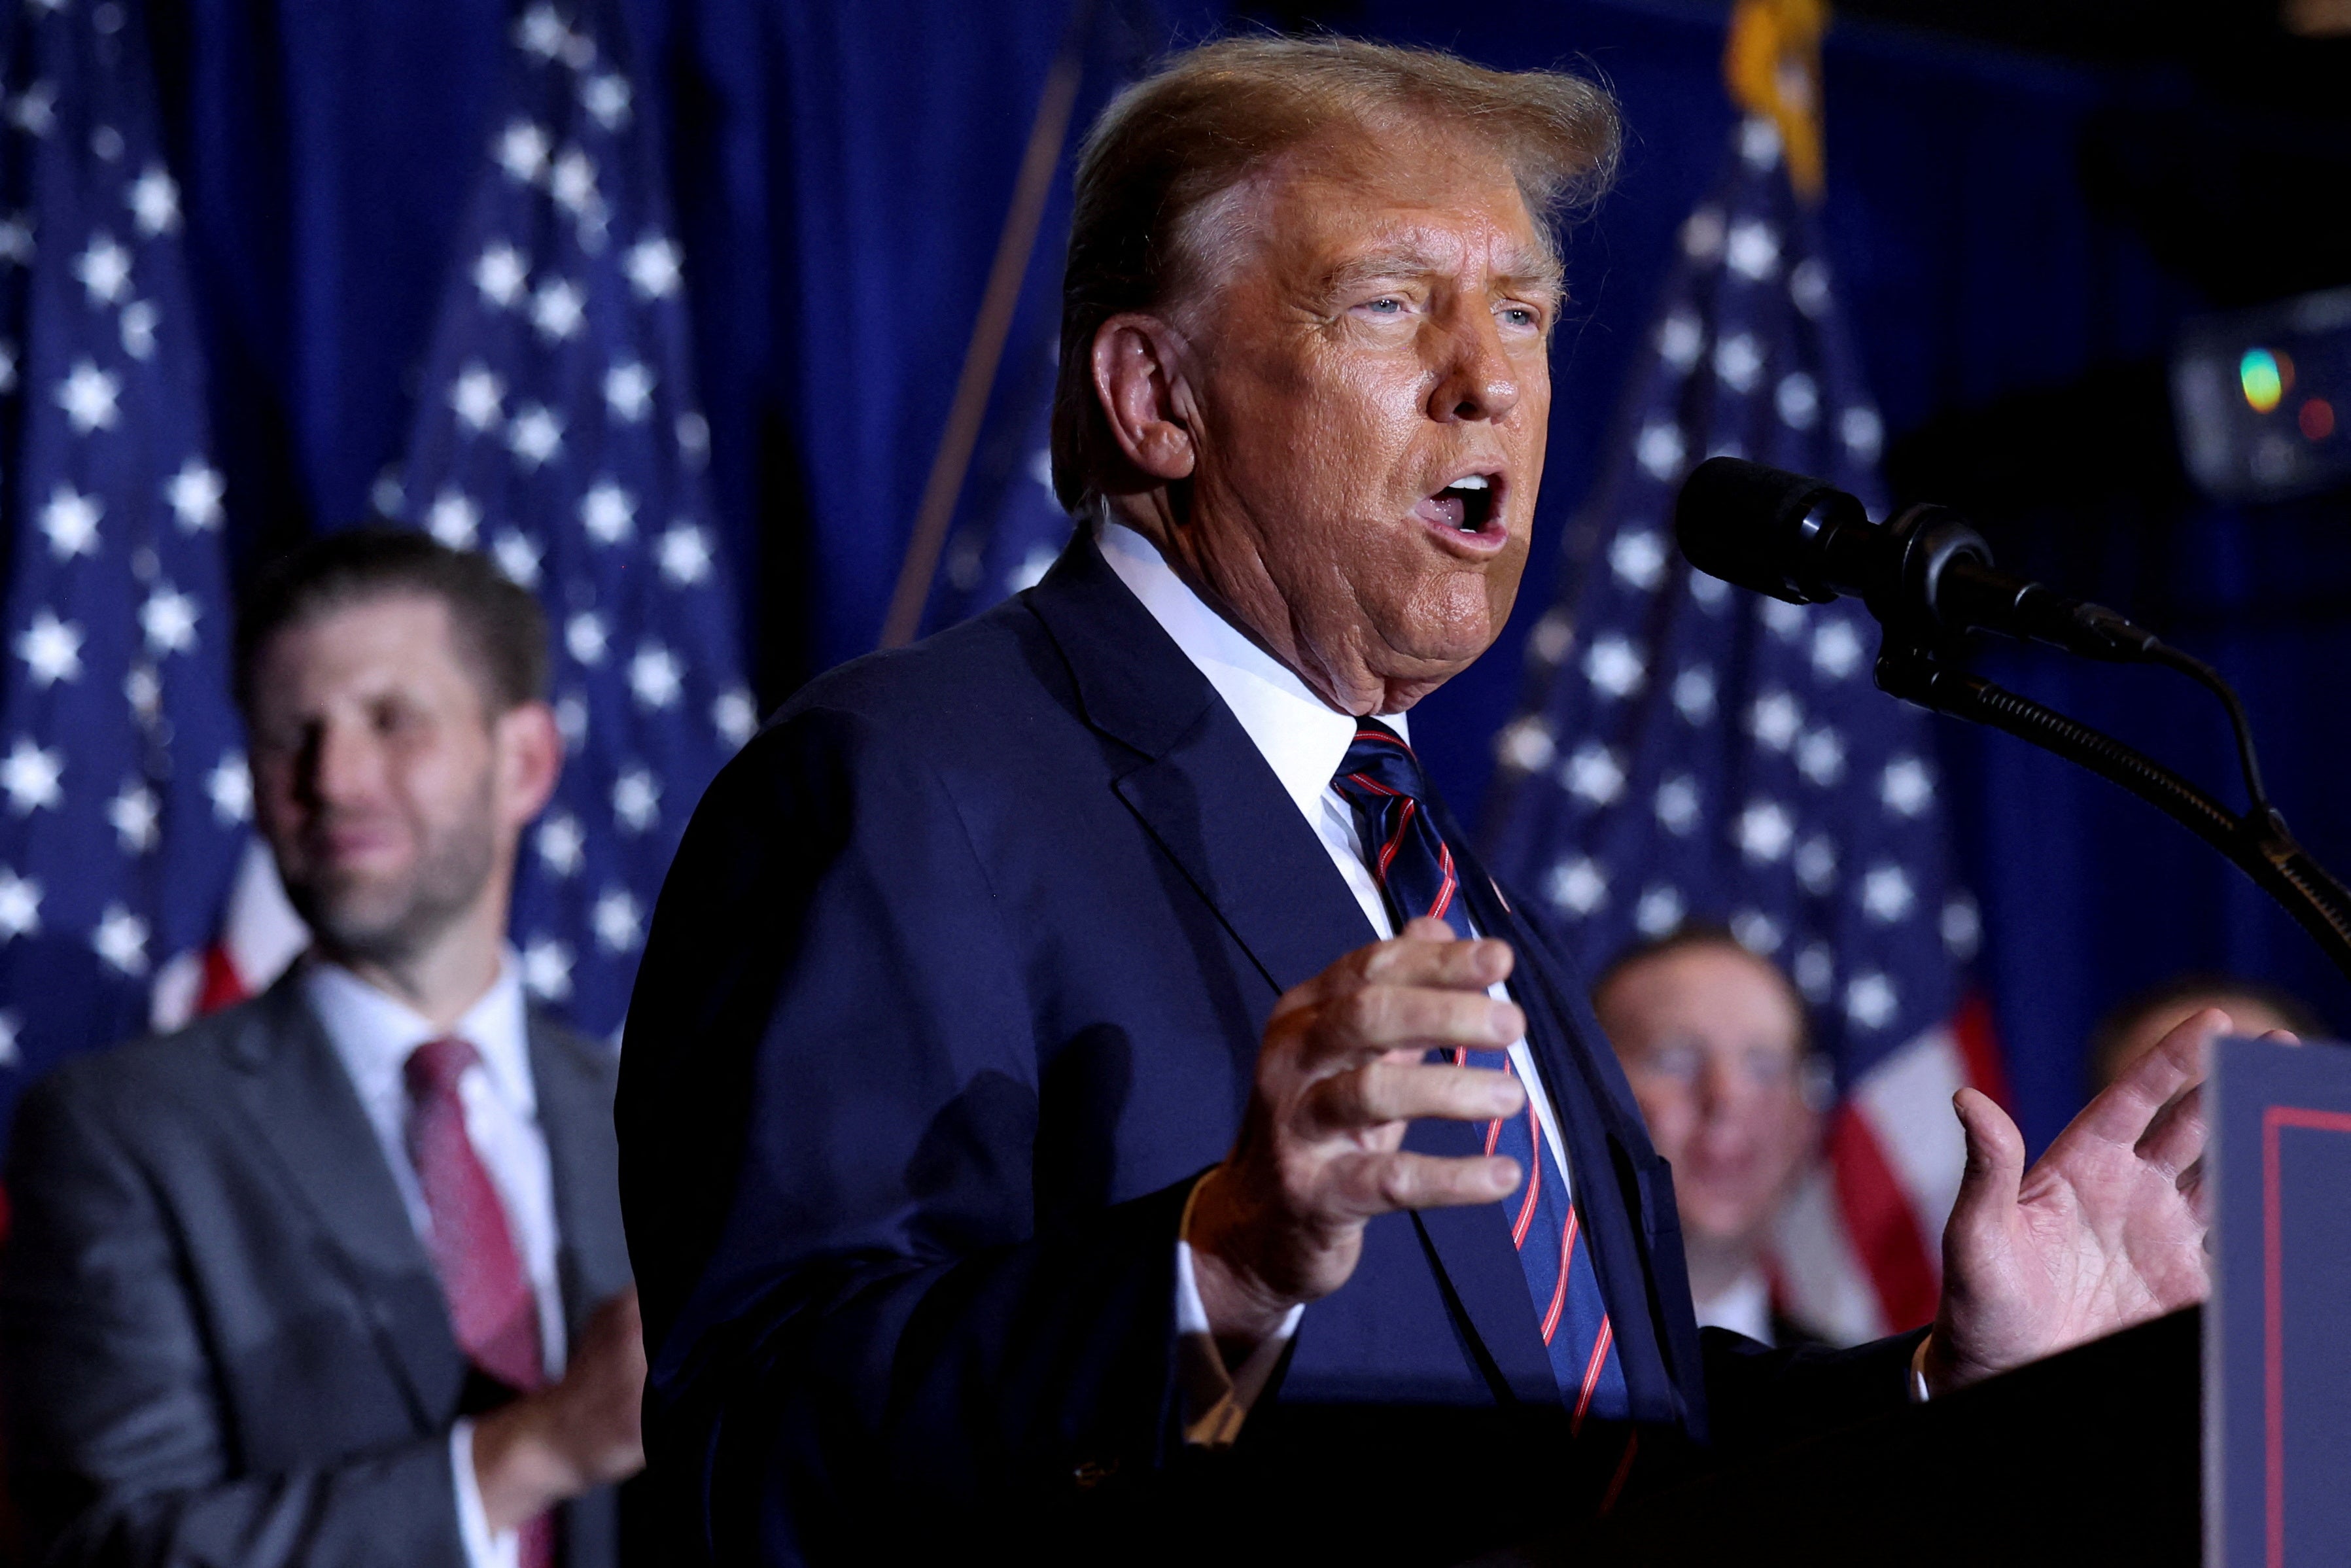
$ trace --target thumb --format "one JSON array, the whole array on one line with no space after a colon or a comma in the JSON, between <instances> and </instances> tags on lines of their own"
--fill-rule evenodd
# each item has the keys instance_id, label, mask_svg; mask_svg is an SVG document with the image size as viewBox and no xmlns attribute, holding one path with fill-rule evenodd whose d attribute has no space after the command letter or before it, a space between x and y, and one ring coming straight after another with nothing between
<instances>
[{"instance_id":1,"label":"thumb","mask_svg":"<svg viewBox=\"0 0 2351 1568\"><path fill-rule=\"evenodd\" d=\"M1985 1238L2005 1229L2019 1197L2024 1166L2023 1138L2012 1120L1990 1097L1972 1088L1961 1088L1952 1102L1961 1125L1966 1145L1965 1167L1950 1217L1949 1229L1954 1237Z\"/></svg>"}]
</instances>

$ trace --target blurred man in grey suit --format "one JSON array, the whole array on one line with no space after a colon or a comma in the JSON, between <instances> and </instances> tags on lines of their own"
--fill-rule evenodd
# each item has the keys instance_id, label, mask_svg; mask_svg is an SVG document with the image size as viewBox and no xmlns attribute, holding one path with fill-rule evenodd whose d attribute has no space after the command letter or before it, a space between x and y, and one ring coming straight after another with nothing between
<instances>
[{"instance_id":1,"label":"blurred man in grey suit","mask_svg":"<svg viewBox=\"0 0 2351 1568\"><path fill-rule=\"evenodd\" d=\"M483 562L403 530L352 530L314 544L263 585L240 628L239 691L250 723L258 823L315 940L310 955L264 996L184 1030L68 1064L24 1098L6 1176L16 1215L0 1280L0 1344L16 1495L37 1551L57 1563L355 1564L601 1568L620 1559L613 1483L642 1465L637 1414L644 1365L617 1206L611 1051L529 1015L505 933L518 837L552 790L563 750L546 699L546 626L535 600Z\"/></svg>"}]
</instances>

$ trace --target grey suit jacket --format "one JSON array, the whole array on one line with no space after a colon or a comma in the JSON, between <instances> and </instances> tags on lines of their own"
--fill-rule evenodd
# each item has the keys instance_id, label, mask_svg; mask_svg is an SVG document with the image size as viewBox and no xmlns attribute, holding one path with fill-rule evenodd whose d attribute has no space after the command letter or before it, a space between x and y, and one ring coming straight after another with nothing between
<instances>
[{"instance_id":1,"label":"grey suit jacket","mask_svg":"<svg viewBox=\"0 0 2351 1568\"><path fill-rule=\"evenodd\" d=\"M347 1074L291 977L260 998L183 1030L68 1062L24 1095L14 1129L5 1177L14 1216L0 1273L0 1368L16 1500L37 1560L54 1563L273 1568L335 1564L434 1568L464 1564L447 1442L468 1383L437 1281ZM575 1336L593 1307L630 1283L618 1205L611 1107L616 1065L608 1051L534 1018L528 1045L556 1198L564 1311ZM611 1568L618 1559L615 1497L608 1488L568 1507L563 1535L569 1568Z\"/></svg>"}]
</instances>

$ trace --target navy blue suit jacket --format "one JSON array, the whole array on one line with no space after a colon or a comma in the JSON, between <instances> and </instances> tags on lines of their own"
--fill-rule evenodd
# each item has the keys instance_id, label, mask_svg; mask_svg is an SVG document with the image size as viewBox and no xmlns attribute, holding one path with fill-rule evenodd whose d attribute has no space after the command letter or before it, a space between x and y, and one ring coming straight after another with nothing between
<instances>
[{"instance_id":1,"label":"navy blue suit jacket","mask_svg":"<svg viewBox=\"0 0 2351 1568\"><path fill-rule=\"evenodd\" d=\"M1061 1496L1178 1464L1172 1270L1178 1217L1193 1179L1227 1152L1249 1092L1262 1027L1278 997L1375 936L1314 833L1216 692L1081 537L1036 590L912 650L863 659L814 681L725 769L698 809L660 901L631 1011L619 1103L624 1214L652 1352L647 1442L672 1528L722 1563L858 1559L914 1520L1023 1519ZM1448 830L1475 919L1520 956L1511 984L1573 1155L1573 1178L1639 1422L1663 1435L1706 1439L1709 1375L1731 1407L1761 1406L1769 1387L1838 1414L1899 1400L1901 1345L1827 1363L1703 1349L1692 1319L1670 1184L1578 983ZM1354 1276L1304 1315L1274 1404L1560 1405L1499 1205L1375 1219ZM1433 1153L1475 1152L1468 1124L1422 1122L1409 1142Z\"/></svg>"}]
</instances>

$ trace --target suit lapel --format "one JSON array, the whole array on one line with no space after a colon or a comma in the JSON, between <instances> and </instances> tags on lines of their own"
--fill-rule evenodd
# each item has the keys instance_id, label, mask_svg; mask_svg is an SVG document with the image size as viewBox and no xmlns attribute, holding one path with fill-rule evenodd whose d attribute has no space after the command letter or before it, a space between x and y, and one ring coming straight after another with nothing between
<instances>
[{"instance_id":1,"label":"suit lapel","mask_svg":"<svg viewBox=\"0 0 2351 1568\"><path fill-rule=\"evenodd\" d=\"M311 1207L322 1226L327 1260L341 1271L367 1314L373 1335L398 1376L421 1430L439 1427L456 1406L465 1375L465 1361L454 1339L443 1291L349 1077L302 995L298 965L260 998L248 1026L230 1044L243 1071L239 1091L260 1143L275 1154L300 1200Z\"/></svg>"},{"instance_id":2,"label":"suit lapel","mask_svg":"<svg viewBox=\"0 0 2351 1568\"><path fill-rule=\"evenodd\" d=\"M1207 680L1081 535L1029 598L1029 604L1062 648L1089 723L1141 756L1114 783L1119 795L1212 908L1278 993L1311 978L1341 955L1376 937L1321 841L1296 809L1262 755Z\"/></svg>"},{"instance_id":3,"label":"suit lapel","mask_svg":"<svg viewBox=\"0 0 2351 1568\"><path fill-rule=\"evenodd\" d=\"M528 1047L540 1128L549 1151L552 1191L557 1218L559 1270L568 1335L574 1342L592 1310L628 1284L630 1274L619 1209L617 1158L612 1120L611 1069L584 1057L592 1043L562 1034L534 1014L528 1023Z\"/></svg>"}]
</instances>

